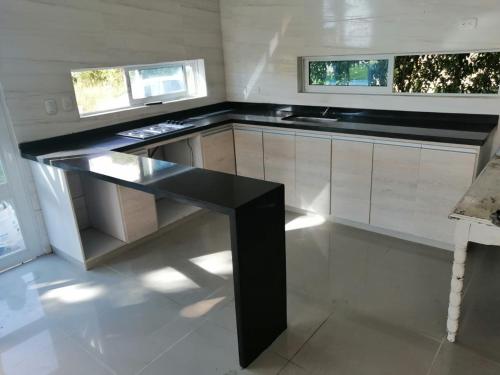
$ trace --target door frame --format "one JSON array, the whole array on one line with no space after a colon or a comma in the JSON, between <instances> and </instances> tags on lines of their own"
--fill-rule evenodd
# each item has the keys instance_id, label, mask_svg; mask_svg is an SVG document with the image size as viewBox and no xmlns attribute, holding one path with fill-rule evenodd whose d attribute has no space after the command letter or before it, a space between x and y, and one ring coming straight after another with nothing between
<instances>
[{"instance_id":1,"label":"door frame","mask_svg":"<svg viewBox=\"0 0 500 375\"><path fill-rule=\"evenodd\" d=\"M25 250L6 255L0 258L0 272L1 272L32 259L45 253L38 229L40 225L36 218L35 211L33 204L30 198L30 192L27 186L26 175L27 167L25 163L21 158L14 133L6 102L2 85L0 83L0 156L7 179L7 187L8 195L7 199L13 203L22 233L26 248Z\"/></svg>"}]
</instances>

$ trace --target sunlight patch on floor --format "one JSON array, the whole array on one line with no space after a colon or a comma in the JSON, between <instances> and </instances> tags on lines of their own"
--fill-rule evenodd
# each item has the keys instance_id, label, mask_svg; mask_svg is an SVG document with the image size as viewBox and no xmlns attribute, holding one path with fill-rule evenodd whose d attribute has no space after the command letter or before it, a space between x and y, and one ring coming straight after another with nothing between
<instances>
[{"instance_id":1,"label":"sunlight patch on floor","mask_svg":"<svg viewBox=\"0 0 500 375\"><path fill-rule=\"evenodd\" d=\"M318 226L322 225L326 220L323 216L317 215L304 215L296 218L292 220L285 225L285 231L290 231Z\"/></svg>"},{"instance_id":2,"label":"sunlight patch on floor","mask_svg":"<svg viewBox=\"0 0 500 375\"><path fill-rule=\"evenodd\" d=\"M142 276L141 275L141 280L144 286L159 292L171 293L176 292L180 292L199 288L199 285L197 284L187 276L171 267L167 267L165 268L149 272Z\"/></svg>"},{"instance_id":3,"label":"sunlight patch on floor","mask_svg":"<svg viewBox=\"0 0 500 375\"><path fill-rule=\"evenodd\" d=\"M53 289L48 291L42 295L42 300L56 300L60 302L69 304L74 303L78 303L92 300L100 296L104 293L104 288L97 286L92 286L84 284L76 284Z\"/></svg>"},{"instance_id":4,"label":"sunlight patch on floor","mask_svg":"<svg viewBox=\"0 0 500 375\"><path fill-rule=\"evenodd\" d=\"M232 275L233 268L232 267L232 255L230 250L226 250L211 254L198 257L190 259L190 262L210 273L221 277L228 280L228 276Z\"/></svg>"},{"instance_id":5,"label":"sunlight patch on floor","mask_svg":"<svg viewBox=\"0 0 500 375\"><path fill-rule=\"evenodd\" d=\"M209 313L212 309L225 300L225 297L218 297L197 302L182 309L180 314L184 317L189 318L196 318L201 317Z\"/></svg>"}]
</instances>

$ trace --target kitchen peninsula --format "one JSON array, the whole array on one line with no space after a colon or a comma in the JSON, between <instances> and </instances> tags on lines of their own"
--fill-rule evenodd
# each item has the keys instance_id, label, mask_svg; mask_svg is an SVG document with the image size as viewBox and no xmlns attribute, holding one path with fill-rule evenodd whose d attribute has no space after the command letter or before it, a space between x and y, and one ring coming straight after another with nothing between
<instances>
[{"instance_id":1,"label":"kitchen peninsula","mask_svg":"<svg viewBox=\"0 0 500 375\"><path fill-rule=\"evenodd\" d=\"M441 114L332 108L324 121L309 122L308 117L316 118L325 112L324 108L280 105L223 103L215 105L19 145L23 157L32 161L32 167L52 246L55 252L88 268L97 265L104 257L150 236L162 226L163 200L209 209L228 215L230 219L231 240L240 364L245 368L286 329L286 300L285 205L327 215L334 214L355 221L400 232L414 233L409 220L417 210L401 198L414 198L416 193L409 190L420 184L419 194L433 193L424 200L426 212L419 206L420 222L428 226L418 229L430 239L450 230L447 215L450 203L468 187L486 154L491 133L498 121L498 116ZM117 134L166 122L188 123L186 128L144 139L133 138ZM426 186L425 176L432 173L445 180L451 172L451 182L443 182L438 188ZM425 162L426 154L443 161L435 165ZM396 173L393 160L398 160L396 167L406 171L394 179L390 173ZM408 190L385 196L385 191L401 187ZM446 198L435 205L432 199L440 194ZM353 149L360 158L352 165ZM87 204L78 203L83 196Z\"/></svg>"}]
</instances>

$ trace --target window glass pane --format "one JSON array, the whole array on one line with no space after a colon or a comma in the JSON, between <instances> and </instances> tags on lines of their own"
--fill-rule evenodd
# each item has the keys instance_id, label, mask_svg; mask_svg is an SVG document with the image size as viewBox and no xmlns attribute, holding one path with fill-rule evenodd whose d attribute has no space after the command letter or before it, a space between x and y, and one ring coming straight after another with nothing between
<instances>
[{"instance_id":1,"label":"window glass pane","mask_svg":"<svg viewBox=\"0 0 500 375\"><path fill-rule=\"evenodd\" d=\"M1 160L0 163L0 185L5 184L7 182L5 173L3 167Z\"/></svg>"},{"instance_id":2,"label":"window glass pane","mask_svg":"<svg viewBox=\"0 0 500 375\"><path fill-rule=\"evenodd\" d=\"M78 107L80 114L84 114L96 112L103 112L115 109L124 108L130 105L124 71L122 68L113 68L111 69L98 69L83 71L77 71L71 72Z\"/></svg>"},{"instance_id":3,"label":"window glass pane","mask_svg":"<svg viewBox=\"0 0 500 375\"><path fill-rule=\"evenodd\" d=\"M0 201L0 257L4 256L11 253L25 249L25 245L18 221L15 210L9 202L5 201Z\"/></svg>"},{"instance_id":4,"label":"window glass pane","mask_svg":"<svg viewBox=\"0 0 500 375\"><path fill-rule=\"evenodd\" d=\"M426 93L430 94L437 93L470 94L498 94L500 77L500 52L492 53L433 54L400 56L395 56L393 91L397 93Z\"/></svg>"},{"instance_id":5,"label":"window glass pane","mask_svg":"<svg viewBox=\"0 0 500 375\"><path fill-rule=\"evenodd\" d=\"M309 85L335 86L359 86L363 87L376 86L387 86L388 72L388 65L389 61L386 59L379 60L362 60L340 61L309 61Z\"/></svg>"},{"instance_id":6,"label":"window glass pane","mask_svg":"<svg viewBox=\"0 0 500 375\"><path fill-rule=\"evenodd\" d=\"M174 66L170 66L151 68L142 68L134 70L130 70L129 73L132 95L133 99L142 99L156 96L181 94L186 92L186 84L184 71L182 65L178 65Z\"/></svg>"}]
</instances>

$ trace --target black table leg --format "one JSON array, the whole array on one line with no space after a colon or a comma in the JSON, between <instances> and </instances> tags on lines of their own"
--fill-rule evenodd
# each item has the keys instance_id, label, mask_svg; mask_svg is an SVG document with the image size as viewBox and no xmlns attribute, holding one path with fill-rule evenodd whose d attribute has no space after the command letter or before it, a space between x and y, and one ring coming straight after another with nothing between
<instances>
[{"instance_id":1,"label":"black table leg","mask_svg":"<svg viewBox=\"0 0 500 375\"><path fill-rule=\"evenodd\" d=\"M269 346L287 327L286 286L285 218L284 199L284 186L280 186L234 211L230 218L236 313L240 364L244 369Z\"/></svg>"}]
</instances>

